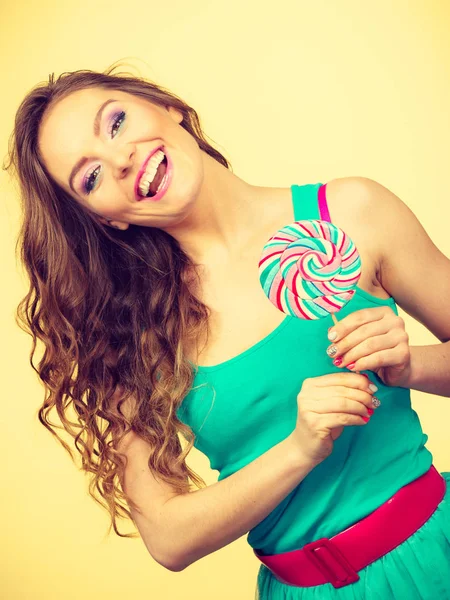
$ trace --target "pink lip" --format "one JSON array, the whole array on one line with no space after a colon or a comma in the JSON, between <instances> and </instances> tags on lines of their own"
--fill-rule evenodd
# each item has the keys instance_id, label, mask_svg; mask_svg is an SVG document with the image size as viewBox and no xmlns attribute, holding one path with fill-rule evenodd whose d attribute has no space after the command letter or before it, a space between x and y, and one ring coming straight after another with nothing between
<instances>
[{"instance_id":1,"label":"pink lip","mask_svg":"<svg viewBox=\"0 0 450 600\"><path fill-rule=\"evenodd\" d=\"M158 201L163 197L171 182L173 171L173 167L170 156L166 152L164 147L160 147L164 152L167 162L165 177L166 179L164 184L160 190L154 196L146 197L141 197L139 194L138 199L140 201Z\"/></svg>"},{"instance_id":2,"label":"pink lip","mask_svg":"<svg viewBox=\"0 0 450 600\"><path fill-rule=\"evenodd\" d=\"M146 159L143 164L137 175L134 188L135 194L135 196L137 200L141 200L142 198L143 197L139 194L138 185L139 181L142 175L145 171L148 163L152 156L159 150L165 151L164 150L164 146L160 145L151 152Z\"/></svg>"}]
</instances>

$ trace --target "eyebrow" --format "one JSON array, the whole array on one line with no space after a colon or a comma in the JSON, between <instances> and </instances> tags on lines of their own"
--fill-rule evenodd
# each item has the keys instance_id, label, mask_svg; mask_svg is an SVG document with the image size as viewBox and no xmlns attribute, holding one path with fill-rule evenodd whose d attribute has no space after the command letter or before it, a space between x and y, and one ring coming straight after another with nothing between
<instances>
[{"instance_id":1,"label":"eyebrow","mask_svg":"<svg viewBox=\"0 0 450 600\"><path fill-rule=\"evenodd\" d=\"M108 99L101 105L95 117L93 127L94 134L97 138L99 136L100 128L100 124L103 112L107 105L117 100L113 99ZM72 191L76 194L73 184L73 180L80 170L88 160L88 158L83 156L76 163L72 169L69 178L69 185Z\"/></svg>"}]
</instances>

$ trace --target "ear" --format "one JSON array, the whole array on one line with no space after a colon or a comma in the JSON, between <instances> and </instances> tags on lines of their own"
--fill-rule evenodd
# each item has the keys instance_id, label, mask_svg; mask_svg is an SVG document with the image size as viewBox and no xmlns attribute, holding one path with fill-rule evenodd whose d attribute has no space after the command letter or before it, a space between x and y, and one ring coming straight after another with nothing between
<instances>
[{"instance_id":1,"label":"ear","mask_svg":"<svg viewBox=\"0 0 450 600\"><path fill-rule=\"evenodd\" d=\"M97 216L98 219L103 225L112 227L116 229L126 230L129 226L129 223L128 223L117 221L110 220L103 217Z\"/></svg>"},{"instance_id":2,"label":"ear","mask_svg":"<svg viewBox=\"0 0 450 600\"><path fill-rule=\"evenodd\" d=\"M173 120L179 124L183 121L183 114L177 109L172 106L168 106L167 109L169 113Z\"/></svg>"}]
</instances>

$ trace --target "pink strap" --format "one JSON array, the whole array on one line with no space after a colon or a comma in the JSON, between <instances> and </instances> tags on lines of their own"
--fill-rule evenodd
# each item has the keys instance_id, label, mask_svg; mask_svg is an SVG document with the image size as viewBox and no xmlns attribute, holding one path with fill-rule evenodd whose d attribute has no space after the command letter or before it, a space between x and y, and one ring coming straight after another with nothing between
<instances>
[{"instance_id":1,"label":"pink strap","mask_svg":"<svg viewBox=\"0 0 450 600\"><path fill-rule=\"evenodd\" d=\"M321 220L331 222L329 211L326 198L326 183L319 188L318 193L318 203L320 216Z\"/></svg>"}]
</instances>

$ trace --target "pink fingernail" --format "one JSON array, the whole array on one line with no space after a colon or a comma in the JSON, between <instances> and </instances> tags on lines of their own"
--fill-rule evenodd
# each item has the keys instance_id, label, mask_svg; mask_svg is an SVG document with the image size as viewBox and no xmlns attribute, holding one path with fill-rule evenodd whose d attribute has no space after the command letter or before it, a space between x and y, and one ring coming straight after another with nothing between
<instances>
[{"instance_id":1,"label":"pink fingernail","mask_svg":"<svg viewBox=\"0 0 450 600\"><path fill-rule=\"evenodd\" d=\"M370 418L371 417L362 417L362 418L366 423L369 422Z\"/></svg>"},{"instance_id":2,"label":"pink fingernail","mask_svg":"<svg viewBox=\"0 0 450 600\"><path fill-rule=\"evenodd\" d=\"M342 363L342 358L337 358L333 360L333 364L337 367L339 367Z\"/></svg>"},{"instance_id":3,"label":"pink fingernail","mask_svg":"<svg viewBox=\"0 0 450 600\"><path fill-rule=\"evenodd\" d=\"M353 369L355 366L355 362L353 362L347 365L348 370L349 369Z\"/></svg>"},{"instance_id":4,"label":"pink fingernail","mask_svg":"<svg viewBox=\"0 0 450 600\"><path fill-rule=\"evenodd\" d=\"M367 409L367 410L370 416L372 416L374 412L374 409L368 408Z\"/></svg>"}]
</instances>

